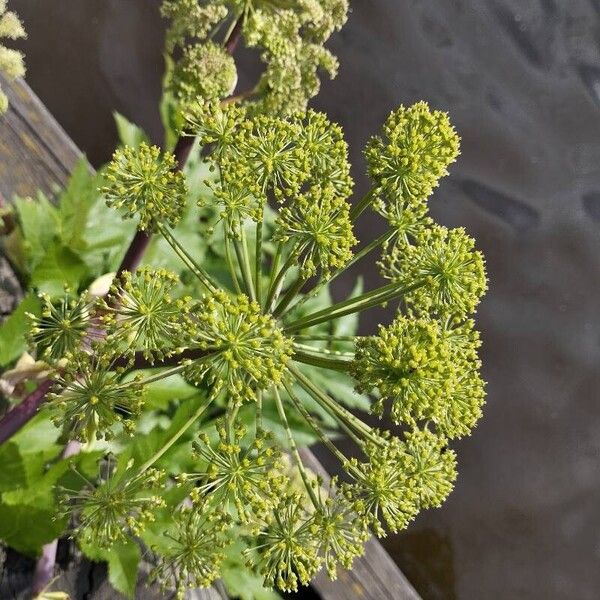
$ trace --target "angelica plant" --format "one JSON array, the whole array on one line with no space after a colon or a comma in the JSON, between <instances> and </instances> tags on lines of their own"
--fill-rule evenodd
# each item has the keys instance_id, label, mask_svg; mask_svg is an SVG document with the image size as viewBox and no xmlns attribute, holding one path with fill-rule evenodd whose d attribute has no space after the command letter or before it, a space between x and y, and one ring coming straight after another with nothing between
<instances>
[{"instance_id":1,"label":"angelica plant","mask_svg":"<svg viewBox=\"0 0 600 600\"><path fill-rule=\"evenodd\" d=\"M90 302L86 297L48 305L34 323L32 339L59 373L50 403L54 420L68 435L89 443L124 432L133 434L137 417L143 410L144 390L152 383L176 373L206 392L181 427L152 455L128 465L117 488L108 481L77 495L73 505L78 537L100 545L117 528L120 536L141 536L157 499L135 491L171 444L201 423L202 414L224 414L216 427L217 439L208 432L199 436L190 455L192 469L181 472L164 489L180 485L194 502L175 517L173 540L155 574L167 586L174 575L180 595L186 585L207 585L218 576L227 527L240 526L248 539L247 562L264 577L265 586L289 591L307 583L322 566L335 578L338 564L347 569L362 551L369 527L378 536L405 528L422 509L439 506L451 491L456 474L456 459L448 441L468 434L480 416L484 395L477 353L479 338L468 315L474 311L486 287L484 260L463 229L446 230L427 217L427 197L458 153L458 138L445 115L423 105L395 110L386 123L385 138L374 137L367 150L373 189L353 206L349 200L353 185L341 129L316 112L296 113L286 117L255 116L249 107L197 99L186 116L184 135L194 135L208 152L208 192L197 199L197 210L214 209L208 236L221 236L226 272L212 273L177 238L186 186L182 173L172 174L173 158L145 145L116 152L101 189L109 205L166 241L202 290L197 297L186 295L178 274L148 266L116 278L106 298ZM379 250L383 285L319 310L310 309L313 296L355 262ZM319 384L311 372L328 370L353 377L357 391L378 393L372 411L406 427L399 437L371 427ZM337 457L349 480L324 490L302 464L289 420L301 418ZM397 317L372 336L336 336L335 321L384 304L398 306ZM361 213L371 209L385 215L405 214L405 228L392 216L386 233L359 247L353 228ZM344 457L323 428L323 414L355 442L363 458ZM279 457L287 445L304 487L290 492L289 476ZM267 431L262 414L274 408L285 436L283 447ZM97 525L94 519L102 502L111 507L112 521ZM105 335L83 338L81 331L101 328ZM239 420L251 412L251 428ZM141 363L151 370L143 374L136 370Z\"/></svg>"},{"instance_id":2,"label":"angelica plant","mask_svg":"<svg viewBox=\"0 0 600 600\"><path fill-rule=\"evenodd\" d=\"M30 350L53 378L44 411L60 431L60 441L77 440L96 461L69 486L57 486L63 517L84 551L147 553L154 563L151 578L183 598L188 587L207 586L225 573L232 554L268 587L287 592L307 584L323 568L332 579L362 554L368 537L404 530L422 510L440 506L452 490L458 469L451 441L469 435L481 416L485 393L479 356L480 339L471 318L487 288L484 258L463 228L449 229L435 223L428 212L430 196L459 154L459 138L446 113L432 109L424 102L394 110L364 150L371 189L356 199L342 127L305 105L318 89L317 68L334 69L335 61L322 44L346 20L347 1L165 0L161 12L170 19L165 104L175 108L179 142L162 150L142 139L119 148L94 185L114 223L136 230L133 241L106 289L66 286L60 294L41 293L37 311L31 310ZM381 284L334 303L329 294L331 283L364 258L378 262ZM266 71L251 92L232 96L237 77L232 51L240 36L249 47L260 47ZM343 476L326 485L304 466L299 448L305 439L321 441L337 460ZM373 239L358 241L355 223L369 210L384 218L385 230ZM385 305L396 315L364 336L356 334L356 320ZM369 411L396 424L395 432L371 426L351 407L367 395ZM353 456L345 455L332 440L334 432L346 435L356 447ZM136 265L149 246L144 266Z\"/></svg>"}]
</instances>

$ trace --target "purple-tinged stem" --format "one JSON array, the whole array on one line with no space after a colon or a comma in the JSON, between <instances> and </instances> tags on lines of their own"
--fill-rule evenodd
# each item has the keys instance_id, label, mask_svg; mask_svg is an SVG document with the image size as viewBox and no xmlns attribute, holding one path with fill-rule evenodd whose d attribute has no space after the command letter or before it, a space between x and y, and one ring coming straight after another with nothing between
<instances>
[{"instance_id":1,"label":"purple-tinged stem","mask_svg":"<svg viewBox=\"0 0 600 600\"><path fill-rule=\"evenodd\" d=\"M58 540L54 540L43 546L41 555L37 562L33 578L32 587L32 591L33 597L37 597L47 586L54 576L54 570L56 559L56 555Z\"/></svg>"},{"instance_id":2,"label":"purple-tinged stem","mask_svg":"<svg viewBox=\"0 0 600 600\"><path fill-rule=\"evenodd\" d=\"M37 389L28 396L19 404L6 413L0 421L0 445L10 438L24 426L30 419L34 417L38 410L45 400L46 395L50 389L53 382L50 380L46 380L39 384Z\"/></svg>"}]
</instances>

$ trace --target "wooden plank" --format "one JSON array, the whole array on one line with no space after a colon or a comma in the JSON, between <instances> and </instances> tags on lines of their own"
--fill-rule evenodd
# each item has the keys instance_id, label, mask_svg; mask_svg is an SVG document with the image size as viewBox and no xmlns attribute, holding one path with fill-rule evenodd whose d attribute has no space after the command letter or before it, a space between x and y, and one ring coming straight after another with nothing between
<instances>
[{"instance_id":1,"label":"wooden plank","mask_svg":"<svg viewBox=\"0 0 600 600\"><path fill-rule=\"evenodd\" d=\"M15 195L34 195L38 188L50 193L56 186L63 186L76 162L82 157L81 153L27 85L23 82L7 83L0 78L0 84L7 93L11 104L8 115L0 121L0 191L7 199ZM313 586L324 600L347 600L354 598L361 600L420 600L417 593L377 540L371 539L367 544L364 556L356 560L353 571L343 571L336 582L331 582L323 572L314 581ZM302 449L303 458L311 469L327 478L327 474L310 449ZM223 591L219 596L213 589L206 598L223 597Z\"/></svg>"}]
</instances>

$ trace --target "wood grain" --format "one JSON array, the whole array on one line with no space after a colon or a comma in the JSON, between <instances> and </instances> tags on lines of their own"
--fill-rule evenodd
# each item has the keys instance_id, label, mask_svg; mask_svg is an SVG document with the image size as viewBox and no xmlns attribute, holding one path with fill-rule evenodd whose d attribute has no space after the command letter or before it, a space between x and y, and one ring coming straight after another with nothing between
<instances>
[{"instance_id":1,"label":"wood grain","mask_svg":"<svg viewBox=\"0 0 600 600\"><path fill-rule=\"evenodd\" d=\"M22 81L9 83L0 78L0 84L7 94L10 102L9 112L0 122L0 194L9 199L16 195L34 195L39 188L48 193L65 184L72 169L82 154L28 86ZM372 538L367 544L364 556L356 560L353 571L343 571L336 582L332 582L323 574L319 575L312 585L324 600L418 600L419 596L380 544ZM326 477L326 473L314 454L308 449L302 449L303 458L310 468ZM209 590L204 593L199 592L194 596L195 600L205 600L223 598L223 590ZM113 591L101 585L93 597L98 600L118 597ZM140 597L154 598L147 589Z\"/></svg>"}]
</instances>

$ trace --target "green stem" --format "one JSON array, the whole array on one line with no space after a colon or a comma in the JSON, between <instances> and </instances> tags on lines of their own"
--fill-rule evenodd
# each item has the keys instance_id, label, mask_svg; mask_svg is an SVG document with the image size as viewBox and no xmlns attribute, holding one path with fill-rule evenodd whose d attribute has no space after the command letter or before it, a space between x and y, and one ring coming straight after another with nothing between
<instances>
[{"instance_id":1,"label":"green stem","mask_svg":"<svg viewBox=\"0 0 600 600\"><path fill-rule=\"evenodd\" d=\"M156 226L165 239L184 263L210 292L213 293L217 290L217 286L214 283L211 278L205 270L201 268L175 238L165 225L161 223L157 223Z\"/></svg>"},{"instance_id":2,"label":"green stem","mask_svg":"<svg viewBox=\"0 0 600 600\"><path fill-rule=\"evenodd\" d=\"M352 221L355 221L373 201L375 198L375 190L371 189L358 203L351 208L350 213L350 217Z\"/></svg>"},{"instance_id":3,"label":"green stem","mask_svg":"<svg viewBox=\"0 0 600 600\"><path fill-rule=\"evenodd\" d=\"M419 282L410 286L403 287L397 283L392 283L370 291L358 296L336 304L330 307L299 319L286 326L284 330L289 333L301 329L311 327L318 324L340 318L346 315L355 313L376 306L381 305L397 297L412 291L424 285L424 282Z\"/></svg>"},{"instance_id":4,"label":"green stem","mask_svg":"<svg viewBox=\"0 0 600 600\"><path fill-rule=\"evenodd\" d=\"M179 365L170 369L161 372L141 381L141 384L146 385L163 379L175 374L179 373L185 369L190 365L188 363L183 365Z\"/></svg>"},{"instance_id":5,"label":"green stem","mask_svg":"<svg viewBox=\"0 0 600 600\"><path fill-rule=\"evenodd\" d=\"M299 276L294 283L287 290L283 298L273 312L273 317L277 318L279 316L284 313L284 312L287 307L292 301L307 281L303 277Z\"/></svg>"},{"instance_id":6,"label":"green stem","mask_svg":"<svg viewBox=\"0 0 600 600\"><path fill-rule=\"evenodd\" d=\"M208 407L211 403L211 400L204 405L200 406L188 420L178 429L164 446L163 446L141 466L140 473L142 473L149 468L167 452L188 429L192 424L198 420L198 419Z\"/></svg>"},{"instance_id":7,"label":"green stem","mask_svg":"<svg viewBox=\"0 0 600 600\"><path fill-rule=\"evenodd\" d=\"M228 227L228 225L224 219L223 222L224 237L225 249L225 256L228 267L237 295L242 293L234 263L233 262L231 254L230 241L230 237Z\"/></svg>"},{"instance_id":8,"label":"green stem","mask_svg":"<svg viewBox=\"0 0 600 600\"><path fill-rule=\"evenodd\" d=\"M280 395L276 387L274 394L276 404L280 419L286 431L289 444L302 479L314 506L318 509L320 504L312 486L305 468L298 451L297 446L288 422Z\"/></svg>"},{"instance_id":9,"label":"green stem","mask_svg":"<svg viewBox=\"0 0 600 600\"><path fill-rule=\"evenodd\" d=\"M263 430L263 420L262 416L263 412L263 394L262 390L257 390L256 398L256 433Z\"/></svg>"},{"instance_id":10,"label":"green stem","mask_svg":"<svg viewBox=\"0 0 600 600\"><path fill-rule=\"evenodd\" d=\"M293 248L287 260L278 273L270 287L265 306L266 311L269 312L273 309L273 306L277 299L284 281L285 276L288 271L295 263L303 247L299 247L297 243Z\"/></svg>"},{"instance_id":11,"label":"green stem","mask_svg":"<svg viewBox=\"0 0 600 600\"><path fill-rule=\"evenodd\" d=\"M274 286L277 273L278 273L279 265L281 257L283 250L284 243L281 241L277 243L276 251L271 264L269 283L267 289L267 302L269 299L270 293ZM266 309L266 304L262 307Z\"/></svg>"},{"instance_id":12,"label":"green stem","mask_svg":"<svg viewBox=\"0 0 600 600\"><path fill-rule=\"evenodd\" d=\"M371 242L357 253L353 257L347 264L333 272L328 278L322 279L316 284L314 288L305 294L300 300L283 314L290 313L304 305L310 299L316 297L321 290L327 285L331 283L340 275L378 247L390 241L396 233L393 229L389 229L383 234Z\"/></svg>"},{"instance_id":13,"label":"green stem","mask_svg":"<svg viewBox=\"0 0 600 600\"><path fill-rule=\"evenodd\" d=\"M351 361L354 358L354 354L349 354L347 358L343 356L336 356L326 353L322 353L310 346L303 346L298 344L294 344L294 359L306 364L340 372L347 372Z\"/></svg>"},{"instance_id":14,"label":"green stem","mask_svg":"<svg viewBox=\"0 0 600 600\"><path fill-rule=\"evenodd\" d=\"M328 410L332 415L336 416L342 425L346 424L358 434L376 443L380 443L380 441L373 433L372 429L349 411L340 405L323 392L316 386L298 369L292 365L288 365L289 371L294 375L301 387L311 395L320 405Z\"/></svg>"},{"instance_id":15,"label":"green stem","mask_svg":"<svg viewBox=\"0 0 600 600\"><path fill-rule=\"evenodd\" d=\"M255 254L255 285L257 302L262 306L262 254L263 232L263 221L261 218L256 225Z\"/></svg>"},{"instance_id":16,"label":"green stem","mask_svg":"<svg viewBox=\"0 0 600 600\"><path fill-rule=\"evenodd\" d=\"M331 441L323 432L316 420L302 404L295 394L292 388L289 384L284 382L284 386L293 404L314 431L324 445L344 464L347 462L347 458Z\"/></svg>"},{"instance_id":17,"label":"green stem","mask_svg":"<svg viewBox=\"0 0 600 600\"><path fill-rule=\"evenodd\" d=\"M243 223L240 229L240 240L233 240L236 253L242 272L242 276L246 290L246 292L252 300L256 300L256 296L252 276L245 235Z\"/></svg>"}]
</instances>

